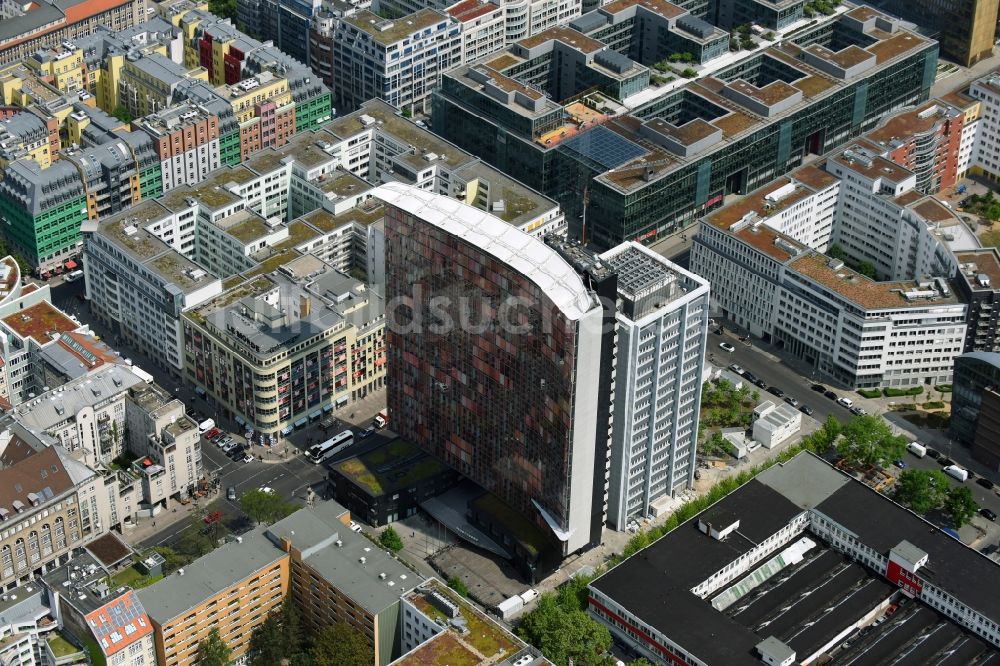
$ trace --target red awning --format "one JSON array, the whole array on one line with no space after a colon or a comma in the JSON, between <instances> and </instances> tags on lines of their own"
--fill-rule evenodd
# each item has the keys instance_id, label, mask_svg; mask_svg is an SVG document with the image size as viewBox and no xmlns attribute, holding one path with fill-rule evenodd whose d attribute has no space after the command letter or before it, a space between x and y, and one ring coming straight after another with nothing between
<instances>
[{"instance_id":1,"label":"red awning","mask_svg":"<svg viewBox=\"0 0 1000 666\"><path fill-rule=\"evenodd\" d=\"M65 264L65 268L68 270L72 270L77 269L78 265L75 261L71 260L68 260Z\"/></svg>"}]
</instances>

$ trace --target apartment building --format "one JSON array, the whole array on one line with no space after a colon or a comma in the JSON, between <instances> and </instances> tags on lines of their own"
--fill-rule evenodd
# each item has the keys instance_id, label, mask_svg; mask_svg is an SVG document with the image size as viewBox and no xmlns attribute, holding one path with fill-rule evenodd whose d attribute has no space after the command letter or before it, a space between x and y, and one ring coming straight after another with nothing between
<instances>
[{"instance_id":1,"label":"apartment building","mask_svg":"<svg viewBox=\"0 0 1000 666\"><path fill-rule=\"evenodd\" d=\"M126 399L129 389L145 382L130 368L123 365L110 365L90 376L86 376L40 395L36 398L18 405L12 415L23 425L56 438L61 446L92 468L107 466L126 449Z\"/></svg>"},{"instance_id":2,"label":"apartment building","mask_svg":"<svg viewBox=\"0 0 1000 666\"><path fill-rule=\"evenodd\" d=\"M336 165L372 183L402 182L458 199L477 208L490 212L516 228L539 238L550 234L566 235L566 217L555 202L526 186L518 180L492 167L430 131L404 118L385 101L369 100L358 111L343 116L326 125L325 130L334 138L324 137L329 144L328 152L336 161Z\"/></svg>"},{"instance_id":3,"label":"apartment building","mask_svg":"<svg viewBox=\"0 0 1000 666\"><path fill-rule=\"evenodd\" d=\"M97 3L84 0L72 0L68 3L42 0L31 7L15 5L14 10L0 24L0 64L22 61L40 49L92 34L100 26L109 26L117 30L127 29L146 19L146 0L112 0Z\"/></svg>"},{"instance_id":4,"label":"apartment building","mask_svg":"<svg viewBox=\"0 0 1000 666\"><path fill-rule=\"evenodd\" d=\"M766 225L765 196L774 185L753 192L741 201L725 207L705 217L692 249L691 270L701 276L712 276L713 309L827 375L851 387L909 386L950 382L953 358L961 353L966 335L967 305L952 291L949 272L881 282L866 277L847 267L843 261L816 252Z\"/></svg>"},{"instance_id":5,"label":"apartment building","mask_svg":"<svg viewBox=\"0 0 1000 666\"><path fill-rule=\"evenodd\" d=\"M181 311L222 292L222 282L173 249L145 226L147 211L158 205L153 202L145 203L98 223L90 223L83 229L86 239L84 268L88 295L93 314L111 327L115 334L146 350L152 359L180 377L183 369L182 341L179 317ZM193 227L197 208L193 205L177 216L182 227L187 222Z\"/></svg>"},{"instance_id":6,"label":"apartment building","mask_svg":"<svg viewBox=\"0 0 1000 666\"><path fill-rule=\"evenodd\" d=\"M0 659L11 666L41 666L43 655L47 657L46 651L50 640L57 641L62 638L59 634L49 608L44 602L35 585L31 583L23 586L14 588L4 595L7 599L0 598L0 653Z\"/></svg>"},{"instance_id":7,"label":"apartment building","mask_svg":"<svg viewBox=\"0 0 1000 666\"><path fill-rule=\"evenodd\" d=\"M545 535L545 553L527 548L501 516L483 511L478 518L515 553L514 560L527 572L540 563L544 569L599 540L604 521L614 351L613 332L614 313L605 310L597 295L615 303L615 274L594 264L585 279L553 248L497 218L453 199L407 185L392 183L380 186L374 194L386 203L386 299L407 306L386 314L396 323L387 332L389 374L388 403L390 418L400 436L442 460L498 498L506 516L514 516ZM463 327L471 313L461 311L463 303L493 302L505 313L512 297L518 298L517 326ZM443 296L449 329L428 331L426 322L440 320L440 312L431 317L427 309ZM493 355L487 364L479 356L485 348Z\"/></svg>"},{"instance_id":8,"label":"apartment building","mask_svg":"<svg viewBox=\"0 0 1000 666\"><path fill-rule=\"evenodd\" d=\"M651 507L694 485L697 453L699 411L709 312L709 282L683 269L637 243L623 244L598 256L599 260L617 273L618 300L616 353L618 370L616 374L607 521L610 526L623 531L630 521L651 514Z\"/></svg>"},{"instance_id":9,"label":"apartment building","mask_svg":"<svg viewBox=\"0 0 1000 666\"><path fill-rule=\"evenodd\" d=\"M260 527L242 535L236 540L220 547L153 585L137 592L138 599L146 611L152 626L157 664L161 666L193 666L198 663L199 644L216 628L231 651L231 660L238 661L246 654L253 631L272 613L279 609L289 590L290 559L288 554L275 547L265 534L266 528Z\"/></svg>"},{"instance_id":10,"label":"apartment building","mask_svg":"<svg viewBox=\"0 0 1000 666\"><path fill-rule=\"evenodd\" d=\"M559 27L520 41L495 57L456 68L444 75L440 89L433 94L432 127L437 133L560 203L570 220L582 220L586 201L586 229L571 230L599 247L610 248L628 239L648 243L685 226L722 205L729 194L744 194L802 165L805 156L824 153L878 126L886 114L927 100L929 73L936 65L936 43L904 28L899 23L865 6L805 25L793 25L772 44L740 58L732 54L696 66L703 77L651 86L649 67L670 53L646 48L639 29L616 36L607 16L583 17L571 27ZM619 2L596 11L618 16ZM666 5L658 10L662 18L679 13ZM574 61L572 74L555 64Z\"/></svg>"},{"instance_id":11,"label":"apartment building","mask_svg":"<svg viewBox=\"0 0 1000 666\"><path fill-rule=\"evenodd\" d=\"M299 511L267 528L266 535L280 552L287 553L290 561L290 601L296 605L306 626L314 633L336 623L346 623L364 636L374 650L374 666L385 666L399 654L401 637L400 598L422 582L423 578L349 528L351 514L337 502L325 501Z\"/></svg>"},{"instance_id":12,"label":"apartment building","mask_svg":"<svg viewBox=\"0 0 1000 666\"><path fill-rule=\"evenodd\" d=\"M305 255L283 264L280 270L261 274L241 282L212 299L183 313L186 379L205 392L222 415L253 427L262 439L276 440L279 434L286 435L326 412L361 398L385 384L384 304L381 295L354 279L335 271L315 256Z\"/></svg>"},{"instance_id":13,"label":"apartment building","mask_svg":"<svg viewBox=\"0 0 1000 666\"><path fill-rule=\"evenodd\" d=\"M380 0L379 7L392 15L405 16L429 7L452 15L461 20L460 16L470 11L474 13L493 11L488 5L494 4L499 7L503 20L503 44L509 44L557 25L564 24L580 15L583 6L579 0L524 0L506 1L497 3L481 2L470 3L465 0L436 0L427 4L416 0Z\"/></svg>"},{"instance_id":14,"label":"apartment building","mask_svg":"<svg viewBox=\"0 0 1000 666\"><path fill-rule=\"evenodd\" d=\"M45 598L62 634L70 637L77 646L90 646L92 659L103 658L107 664L127 664L131 666L157 666L157 661L152 624L135 591L127 588L110 589L109 578L121 564L114 559L123 557L126 565L131 562L131 550L110 534L106 539L115 539L116 543L94 544L88 550L57 569L49 572L42 579Z\"/></svg>"},{"instance_id":15,"label":"apartment building","mask_svg":"<svg viewBox=\"0 0 1000 666\"><path fill-rule=\"evenodd\" d=\"M206 178L210 172L220 168L219 131L219 121L218 117L192 104L183 104L155 114L147 115L137 125L154 138L160 165L163 192L184 184L197 184Z\"/></svg>"},{"instance_id":16,"label":"apartment building","mask_svg":"<svg viewBox=\"0 0 1000 666\"><path fill-rule=\"evenodd\" d=\"M90 530L82 528L77 484L66 467L66 457L59 454L59 447L48 446L27 430L14 423L0 433L0 480L0 588L6 592L69 560L73 551L84 544Z\"/></svg>"},{"instance_id":17,"label":"apartment building","mask_svg":"<svg viewBox=\"0 0 1000 666\"><path fill-rule=\"evenodd\" d=\"M72 162L60 159L44 170L33 160L18 160L6 166L4 179L0 184L0 201L4 202L3 211L0 215L5 223L5 236L29 262L37 266L40 273L47 273L79 254L82 245L78 231L88 215L87 197L81 186L79 172Z\"/></svg>"},{"instance_id":18,"label":"apartment building","mask_svg":"<svg viewBox=\"0 0 1000 666\"><path fill-rule=\"evenodd\" d=\"M12 162L21 159L32 159L43 169L50 167L55 155L52 151L52 143L48 125L43 118L29 111L15 113L0 122L0 167L5 168ZM58 140L55 147L58 151Z\"/></svg>"},{"instance_id":19,"label":"apartment building","mask_svg":"<svg viewBox=\"0 0 1000 666\"><path fill-rule=\"evenodd\" d=\"M914 188L922 193L931 194L953 188L958 180L958 175L962 170L959 163L968 160L972 156L960 149L968 145L967 134L964 130L967 114L964 108L947 103L944 99L938 98L889 117L878 127L868 132L864 138L878 146L886 158L913 172L916 179Z\"/></svg>"},{"instance_id":20,"label":"apartment building","mask_svg":"<svg viewBox=\"0 0 1000 666\"><path fill-rule=\"evenodd\" d=\"M125 435L127 448L141 460L133 469L139 476L143 490L143 501L149 507L172 508L174 500L192 497L203 472L200 435L197 424L185 414L185 404L155 383L143 382L129 387L125 403Z\"/></svg>"},{"instance_id":21,"label":"apartment building","mask_svg":"<svg viewBox=\"0 0 1000 666\"><path fill-rule=\"evenodd\" d=\"M314 67L318 67L332 93L334 106L343 111L354 111L368 100L378 98L399 109L421 113L429 110L429 94L439 83L442 73L462 62L462 31L460 25L444 12L427 8L398 19L386 19L368 10L361 10L338 17L319 14L313 31L320 34L310 57Z\"/></svg>"}]
</instances>

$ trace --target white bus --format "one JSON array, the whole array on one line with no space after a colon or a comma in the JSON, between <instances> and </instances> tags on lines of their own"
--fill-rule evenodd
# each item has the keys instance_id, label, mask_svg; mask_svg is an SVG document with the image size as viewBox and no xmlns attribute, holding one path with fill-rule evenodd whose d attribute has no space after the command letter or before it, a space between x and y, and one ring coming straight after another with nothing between
<instances>
[{"instance_id":1,"label":"white bus","mask_svg":"<svg viewBox=\"0 0 1000 666\"><path fill-rule=\"evenodd\" d=\"M354 442L354 433L350 430L346 430L326 441L312 446L307 452L307 457L313 464L318 464L351 446Z\"/></svg>"}]
</instances>

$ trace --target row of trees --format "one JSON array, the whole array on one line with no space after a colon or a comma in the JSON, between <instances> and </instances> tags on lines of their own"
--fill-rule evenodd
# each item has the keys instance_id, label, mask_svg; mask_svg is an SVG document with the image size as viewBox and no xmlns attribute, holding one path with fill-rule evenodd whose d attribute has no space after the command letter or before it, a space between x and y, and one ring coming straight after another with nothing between
<instances>
[{"instance_id":1,"label":"row of trees","mask_svg":"<svg viewBox=\"0 0 1000 666\"><path fill-rule=\"evenodd\" d=\"M346 624L340 623L328 626L314 636L308 636L302 625L298 611L291 600L285 602L280 611L270 616L252 633L249 650L249 666L276 666L286 663L290 666L370 666L374 660L374 653L368 642L360 632ZM229 666L232 656L231 650L221 638L217 629L213 629L199 647L199 666Z\"/></svg>"},{"instance_id":2,"label":"row of trees","mask_svg":"<svg viewBox=\"0 0 1000 666\"><path fill-rule=\"evenodd\" d=\"M952 522L954 527L958 528L968 523L979 509L969 488L964 486L952 486L947 476L940 470L909 469L904 471L896 482L894 499L899 503L922 515L935 510L942 510Z\"/></svg>"}]
</instances>

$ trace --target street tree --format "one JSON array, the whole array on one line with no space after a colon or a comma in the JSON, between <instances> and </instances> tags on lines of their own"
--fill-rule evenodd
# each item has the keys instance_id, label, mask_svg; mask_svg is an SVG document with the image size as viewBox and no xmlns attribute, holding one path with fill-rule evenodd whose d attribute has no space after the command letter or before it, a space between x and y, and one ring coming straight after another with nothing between
<instances>
[{"instance_id":1,"label":"street tree","mask_svg":"<svg viewBox=\"0 0 1000 666\"><path fill-rule=\"evenodd\" d=\"M569 608L559 602L560 597L550 593L542 595L536 608L525 617L518 629L519 635L530 643L542 650L543 654L558 666L567 666L570 662L576 666L601 666L609 662L605 654L611 643L611 637L607 628L590 618L586 612L577 608Z\"/></svg>"},{"instance_id":2,"label":"street tree","mask_svg":"<svg viewBox=\"0 0 1000 666\"><path fill-rule=\"evenodd\" d=\"M895 485L895 500L899 503L922 515L932 510L942 507L947 497L949 482L944 473L939 470L908 469L901 473Z\"/></svg>"},{"instance_id":3,"label":"street tree","mask_svg":"<svg viewBox=\"0 0 1000 666\"><path fill-rule=\"evenodd\" d=\"M959 528L968 523L978 510L978 505L975 501L969 488L962 486L955 486L950 489L944 502L944 509L952 521L955 528Z\"/></svg>"},{"instance_id":4,"label":"street tree","mask_svg":"<svg viewBox=\"0 0 1000 666\"><path fill-rule=\"evenodd\" d=\"M380 535L379 540L380 545L393 553L396 553L403 549L404 545L401 538L391 525L386 527Z\"/></svg>"},{"instance_id":5,"label":"street tree","mask_svg":"<svg viewBox=\"0 0 1000 666\"><path fill-rule=\"evenodd\" d=\"M313 666L370 666L374 661L374 653L367 640L359 631L342 622L325 627L316 637L310 652Z\"/></svg>"},{"instance_id":6,"label":"street tree","mask_svg":"<svg viewBox=\"0 0 1000 666\"><path fill-rule=\"evenodd\" d=\"M893 434L888 424L879 416L863 415L852 418L842 429L843 438L838 446L838 451L850 464L875 465L882 461L892 461L903 456L906 449L906 439Z\"/></svg>"},{"instance_id":7,"label":"street tree","mask_svg":"<svg viewBox=\"0 0 1000 666\"><path fill-rule=\"evenodd\" d=\"M250 657L249 666L272 666L287 658L290 664L295 665L311 664L311 659L305 649L305 643L297 608L292 600L288 599L284 603L280 611L272 614L253 631L249 651Z\"/></svg>"},{"instance_id":8,"label":"street tree","mask_svg":"<svg viewBox=\"0 0 1000 666\"><path fill-rule=\"evenodd\" d=\"M198 649L198 662L199 666L228 666L231 662L231 650L227 644L222 640L218 629L213 627L206 639L201 642Z\"/></svg>"},{"instance_id":9,"label":"street tree","mask_svg":"<svg viewBox=\"0 0 1000 666\"><path fill-rule=\"evenodd\" d=\"M276 492L257 489L245 492L240 498L241 508L248 517L257 524L270 524L287 516L294 512L298 507L282 499Z\"/></svg>"}]
</instances>

